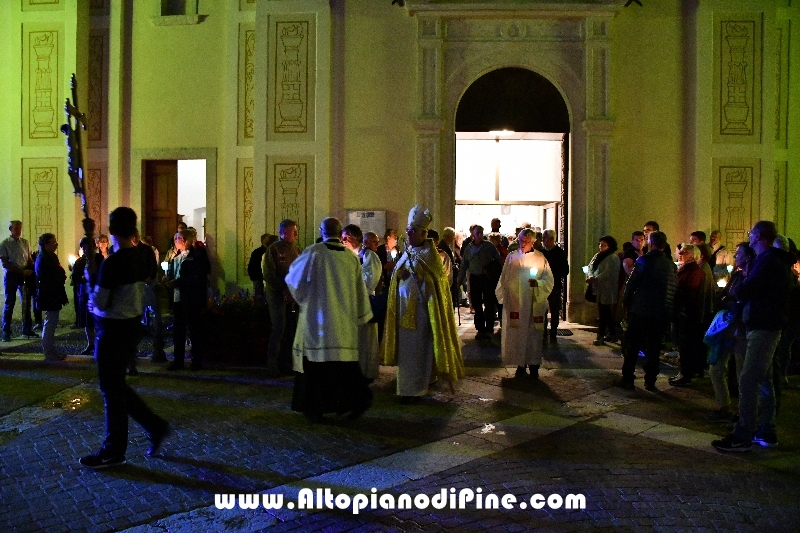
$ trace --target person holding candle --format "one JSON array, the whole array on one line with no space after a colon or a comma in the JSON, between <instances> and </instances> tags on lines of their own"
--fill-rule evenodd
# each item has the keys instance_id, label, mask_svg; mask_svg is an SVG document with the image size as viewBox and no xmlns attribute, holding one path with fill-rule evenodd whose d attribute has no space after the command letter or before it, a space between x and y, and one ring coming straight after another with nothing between
<instances>
[{"instance_id":1,"label":"person holding candle","mask_svg":"<svg viewBox=\"0 0 800 533\"><path fill-rule=\"evenodd\" d=\"M495 293L498 301L503 304L503 333L501 343L501 353L504 364L517 366L516 377L526 376L526 366L532 379L538 379L543 352L544 320L548 305L548 298L554 286L554 278L547 259L540 251L534 249L535 233L527 227L520 232L517 240L520 248L507 256Z\"/></svg>"},{"instance_id":2,"label":"person holding candle","mask_svg":"<svg viewBox=\"0 0 800 533\"><path fill-rule=\"evenodd\" d=\"M613 317L612 306L618 302L618 278L621 266L620 258L616 254L618 247L617 241L610 234L599 238L599 251L592 259L589 265L588 274L586 281L595 295L599 310L599 330L594 345L603 346L607 342L616 342L616 324Z\"/></svg>"}]
</instances>

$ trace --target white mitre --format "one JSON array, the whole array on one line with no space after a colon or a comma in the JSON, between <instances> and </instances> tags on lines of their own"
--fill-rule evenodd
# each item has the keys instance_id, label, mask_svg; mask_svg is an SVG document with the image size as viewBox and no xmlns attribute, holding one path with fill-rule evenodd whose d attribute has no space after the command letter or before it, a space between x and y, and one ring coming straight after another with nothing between
<instances>
[{"instance_id":1,"label":"white mitre","mask_svg":"<svg viewBox=\"0 0 800 533\"><path fill-rule=\"evenodd\" d=\"M423 207L417 204L410 211L408 217L408 226L414 227L427 230L432 220L432 216L429 209Z\"/></svg>"}]
</instances>

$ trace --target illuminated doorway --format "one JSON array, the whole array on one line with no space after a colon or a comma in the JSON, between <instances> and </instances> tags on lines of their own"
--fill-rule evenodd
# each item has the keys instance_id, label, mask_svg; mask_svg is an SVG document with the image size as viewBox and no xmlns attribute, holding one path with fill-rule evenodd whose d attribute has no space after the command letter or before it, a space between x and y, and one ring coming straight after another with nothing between
<instances>
[{"instance_id":1,"label":"illuminated doorway","mask_svg":"<svg viewBox=\"0 0 800 533\"><path fill-rule=\"evenodd\" d=\"M558 244L569 253L567 240L570 154L570 115L562 93L546 78L530 69L507 67L491 71L476 79L463 93L456 109L455 128L455 229L468 234L470 224L480 223L488 232L492 218L501 219L501 234L511 234L525 222L541 229L555 229ZM566 317L567 286L562 291L562 318Z\"/></svg>"}]
</instances>

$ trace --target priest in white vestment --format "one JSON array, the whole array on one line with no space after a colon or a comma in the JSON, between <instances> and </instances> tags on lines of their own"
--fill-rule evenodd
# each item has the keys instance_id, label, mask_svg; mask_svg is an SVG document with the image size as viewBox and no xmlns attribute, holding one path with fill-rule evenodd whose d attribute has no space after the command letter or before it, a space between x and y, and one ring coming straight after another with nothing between
<instances>
[{"instance_id":1,"label":"priest in white vestment","mask_svg":"<svg viewBox=\"0 0 800 533\"><path fill-rule=\"evenodd\" d=\"M362 275L369 297L375 297L375 290L381 279L382 265L378 255L370 249L363 246L364 238L361 228L354 224L349 224L342 229L342 241L345 247L355 254L359 259ZM364 376L370 383L377 378L379 371L379 353L378 326L377 322L372 321L359 326L359 363Z\"/></svg>"},{"instance_id":2,"label":"priest in white vestment","mask_svg":"<svg viewBox=\"0 0 800 533\"><path fill-rule=\"evenodd\" d=\"M452 382L462 378L464 374L463 359L457 332L449 286L443 264L435 244L427 236L427 230L432 218L429 211L417 205L409 213L407 230L408 246L395 267L389 289L385 332L382 348L383 362L387 365L397 365L397 390L401 403L411 403L426 394L434 372Z\"/></svg>"},{"instance_id":3,"label":"priest in white vestment","mask_svg":"<svg viewBox=\"0 0 800 533\"><path fill-rule=\"evenodd\" d=\"M367 386L359 366L359 326L368 322L373 317L358 258L345 248L340 239L342 225L336 218L327 218L322 221L320 229L323 241L308 247L291 265L285 279L290 292L300 309L293 348L293 362L296 378L292 409L301 411L313 422L319 422L325 412L350 413L350 419L359 417L370 405L372 393Z\"/></svg>"},{"instance_id":4,"label":"priest in white vestment","mask_svg":"<svg viewBox=\"0 0 800 533\"><path fill-rule=\"evenodd\" d=\"M548 307L548 297L553 287L554 279L548 263L543 254L534 248L535 234L531 229L523 229L518 236L519 249L507 256L495 293L499 303L503 305L503 322L501 346L503 364L517 366L516 376L526 376L526 366L530 371L531 378L537 378L543 352L544 317Z\"/></svg>"}]
</instances>

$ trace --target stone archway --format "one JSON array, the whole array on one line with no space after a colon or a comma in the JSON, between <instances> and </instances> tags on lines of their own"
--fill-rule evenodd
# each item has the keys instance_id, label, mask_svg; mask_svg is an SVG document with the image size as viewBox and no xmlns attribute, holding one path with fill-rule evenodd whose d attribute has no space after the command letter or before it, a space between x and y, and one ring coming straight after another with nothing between
<instances>
[{"instance_id":1,"label":"stone archway","mask_svg":"<svg viewBox=\"0 0 800 533\"><path fill-rule=\"evenodd\" d=\"M409 2L409 10L417 19L418 76L417 80L416 201L435 207L443 224L453 224L455 199L455 176L454 153L455 115L460 98L470 85L487 72L504 67L518 67L536 72L548 79L559 91L567 105L571 119L569 166L569 194L570 218L567 227L571 269L567 311L569 321L587 323L594 320L595 310L583 300L583 275L580 268L591 256L596 238L606 230L607 191L610 179L610 147L613 122L609 113L609 30L612 17L620 7L591 4L570 4L569 10L515 4L511 11L505 3L477 2L470 7Z\"/></svg>"}]
</instances>

